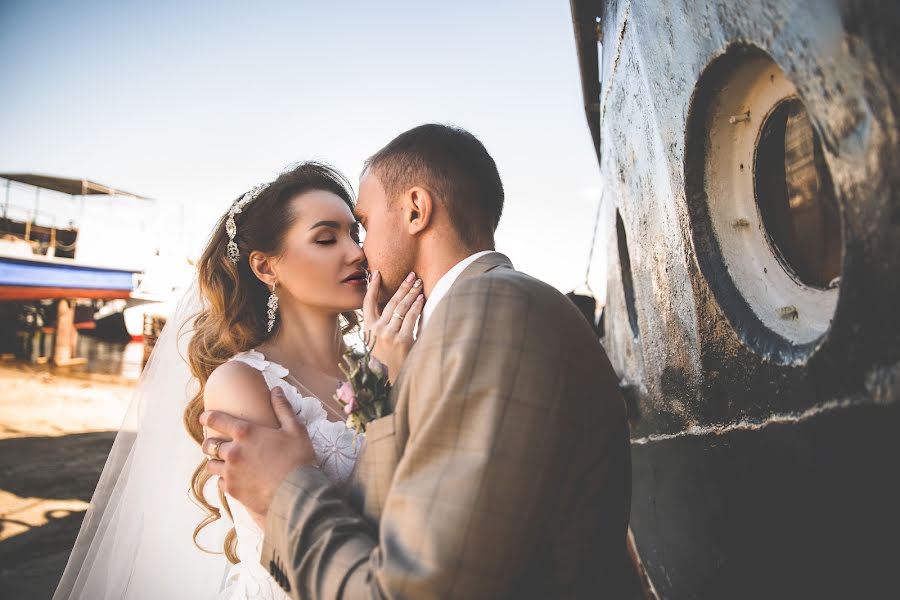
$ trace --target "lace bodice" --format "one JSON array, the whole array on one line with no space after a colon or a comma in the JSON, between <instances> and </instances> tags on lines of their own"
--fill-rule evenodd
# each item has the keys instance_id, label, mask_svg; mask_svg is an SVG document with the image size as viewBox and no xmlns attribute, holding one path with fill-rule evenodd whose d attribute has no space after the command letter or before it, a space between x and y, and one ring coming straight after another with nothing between
<instances>
[{"instance_id":1,"label":"lace bodice","mask_svg":"<svg viewBox=\"0 0 900 600\"><path fill-rule=\"evenodd\" d=\"M258 370L262 375L269 389L279 386L283 389L288 400L307 428L315 451L318 465L328 478L335 484L343 484L351 476L362 441L355 443L354 434L343 422L330 422L320 400L311 395L305 396L293 385L284 379L289 376L289 370L277 363L267 360L260 351L252 350L235 355L231 360L240 361ZM248 599L283 600L289 598L259 562L262 550L263 532L243 506L233 498L228 497L237 537L237 552L241 562L228 571L222 590L215 598L220 599L239 600Z\"/></svg>"}]
</instances>

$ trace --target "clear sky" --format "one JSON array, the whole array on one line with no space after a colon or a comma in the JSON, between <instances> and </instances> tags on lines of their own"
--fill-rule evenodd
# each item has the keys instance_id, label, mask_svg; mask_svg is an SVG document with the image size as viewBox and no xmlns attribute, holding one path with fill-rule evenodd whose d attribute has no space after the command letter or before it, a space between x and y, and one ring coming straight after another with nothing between
<instances>
[{"instance_id":1,"label":"clear sky","mask_svg":"<svg viewBox=\"0 0 900 600\"><path fill-rule=\"evenodd\" d=\"M498 249L508 254L516 266L568 292L583 281L601 180L583 112L569 5L567 0L418 2L295 1L291 2L172 1L119 2L32 0L0 3L0 172L26 171L87 178L184 207L184 224L193 254L197 253L214 222L235 197L259 181L268 181L291 162L317 157L338 167L356 184L363 160L400 132L424 122L454 123L476 134L496 160L506 189L506 206L497 237ZM163 237L181 228L179 222L157 223L149 234ZM591 285L602 294L602 256L596 257ZM169 211L168 222L182 213Z\"/></svg>"}]
</instances>

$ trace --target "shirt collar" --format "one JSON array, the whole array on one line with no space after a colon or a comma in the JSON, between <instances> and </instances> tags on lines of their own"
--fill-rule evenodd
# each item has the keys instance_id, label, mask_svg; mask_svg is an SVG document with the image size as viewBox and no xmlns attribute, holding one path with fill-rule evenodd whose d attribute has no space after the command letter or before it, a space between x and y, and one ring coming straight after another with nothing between
<instances>
[{"instance_id":1,"label":"shirt collar","mask_svg":"<svg viewBox=\"0 0 900 600\"><path fill-rule=\"evenodd\" d=\"M458 278L469 265L482 256L495 252L494 250L487 250L473 254L459 262L455 265L442 276L435 285L428 297L424 306L419 326L420 330L424 328L428 320L439 303L447 293Z\"/></svg>"}]
</instances>

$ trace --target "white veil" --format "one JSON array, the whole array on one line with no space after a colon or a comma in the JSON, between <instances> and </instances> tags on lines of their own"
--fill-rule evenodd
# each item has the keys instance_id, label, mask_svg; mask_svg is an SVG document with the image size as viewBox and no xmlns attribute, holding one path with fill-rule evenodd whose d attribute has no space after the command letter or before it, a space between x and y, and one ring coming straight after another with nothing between
<instances>
[{"instance_id":1,"label":"white veil","mask_svg":"<svg viewBox=\"0 0 900 600\"><path fill-rule=\"evenodd\" d=\"M192 333L192 321L202 306L196 281L182 297L174 314L166 324L138 383L121 428L112 447L54 599L197 599L214 597L221 587L230 564L223 554L206 554L194 545L192 537L195 527L206 515L189 497L192 473L203 458L201 450L182 425L183 410L198 386L185 360L187 345ZM204 548L221 552L225 535L231 524L223 512L223 518L202 530L199 540ZM206 496L216 498L214 491Z\"/></svg>"}]
</instances>

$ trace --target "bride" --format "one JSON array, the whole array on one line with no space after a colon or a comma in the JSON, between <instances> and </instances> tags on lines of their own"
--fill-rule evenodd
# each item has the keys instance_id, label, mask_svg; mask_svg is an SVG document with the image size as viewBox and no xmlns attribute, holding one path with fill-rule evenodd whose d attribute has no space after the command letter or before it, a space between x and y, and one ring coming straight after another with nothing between
<instances>
[{"instance_id":1,"label":"bride","mask_svg":"<svg viewBox=\"0 0 900 600\"><path fill-rule=\"evenodd\" d=\"M346 349L344 336L359 327L358 314L368 287L350 183L327 165L307 161L281 174L276 180L243 194L220 220L199 262L197 279L166 326L145 369L122 428L114 444L54 599L157 598L283 599L287 597L259 562L263 533L244 506L219 491L199 447L206 435L198 419L203 410L215 409L272 427L279 425L269 400L271 388L280 387L309 432L320 468L336 484L346 483L352 473L358 450L340 405L332 398L341 376L338 365ZM407 284L394 297L408 317L416 318L421 309L418 286Z\"/></svg>"}]
</instances>

